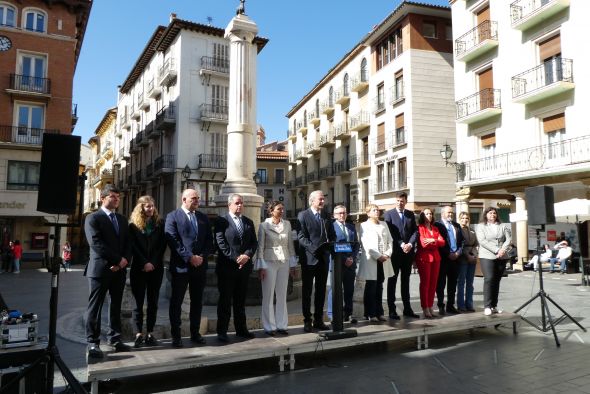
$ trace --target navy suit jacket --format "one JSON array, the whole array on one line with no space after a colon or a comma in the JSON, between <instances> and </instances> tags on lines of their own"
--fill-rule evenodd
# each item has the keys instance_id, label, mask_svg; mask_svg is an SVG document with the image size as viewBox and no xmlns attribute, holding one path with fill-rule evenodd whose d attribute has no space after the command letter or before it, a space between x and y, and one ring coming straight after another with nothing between
<instances>
[{"instance_id":1,"label":"navy suit jacket","mask_svg":"<svg viewBox=\"0 0 590 394\"><path fill-rule=\"evenodd\" d=\"M298 220L300 223L300 230L298 233L298 237L300 245L303 246L306 252L306 262L310 265L315 265L318 261L316 254L317 249L326 242L335 240L334 228L333 227L329 220L322 217L320 222L317 221L311 208L299 212L298 216Z\"/></svg>"},{"instance_id":2,"label":"navy suit jacket","mask_svg":"<svg viewBox=\"0 0 590 394\"><path fill-rule=\"evenodd\" d=\"M397 209L393 208L385 213L384 218L394 242L394 246L393 249L394 255L399 256L405 255L401 248L402 243L408 243L412 244L412 251L406 255L413 256L418 239L418 230L414 213L404 208L403 216L404 214L404 221L403 225Z\"/></svg>"},{"instance_id":3,"label":"navy suit jacket","mask_svg":"<svg viewBox=\"0 0 590 394\"><path fill-rule=\"evenodd\" d=\"M346 222L345 225L349 236L346 240L346 235L342 230L338 221L334 220L333 225L335 238L335 242L355 242L353 245L353 253L347 253L343 256L343 260L347 258L352 256L354 261L353 265L350 267L356 267L360 245L358 241L358 236L354 225Z\"/></svg>"},{"instance_id":4,"label":"navy suit jacket","mask_svg":"<svg viewBox=\"0 0 590 394\"><path fill-rule=\"evenodd\" d=\"M445 224L441 221L437 221L433 224L438 228L441 236L445 239L445 244L443 247L439 248L439 252L442 258L447 259L450 253L450 243L448 231ZM461 250L463 246L464 240L462 232L460 225L457 222L453 221L451 222L455 229L457 250L461 255Z\"/></svg>"},{"instance_id":5,"label":"navy suit jacket","mask_svg":"<svg viewBox=\"0 0 590 394\"><path fill-rule=\"evenodd\" d=\"M187 215L183 209L179 208L169 213L166 218L165 227L165 234L167 242L171 252L170 261L170 271L176 272L175 268L187 269L207 268L207 263L208 257L213 251L213 241L210 223L206 215L199 211L195 211L198 235L194 230ZM197 255L203 257L203 264L198 267L194 267L190 264L190 260L193 255Z\"/></svg>"},{"instance_id":6,"label":"navy suit jacket","mask_svg":"<svg viewBox=\"0 0 590 394\"><path fill-rule=\"evenodd\" d=\"M242 270L252 270L253 267L252 258L256 252L258 245L254 223L250 219L243 215L241 216L243 229L243 236L240 238L238 230L232 217L228 213L217 218L215 225L215 239L218 250L216 264L216 273L238 271L239 265L236 263L237 257L243 254L247 255L251 258L242 268Z\"/></svg>"},{"instance_id":7,"label":"navy suit jacket","mask_svg":"<svg viewBox=\"0 0 590 394\"><path fill-rule=\"evenodd\" d=\"M116 233L112 221L108 216L101 208L87 217L85 223L85 234L89 245L90 251L89 261L84 274L91 278L100 278L111 273L110 268L120 263L122 257L125 257L131 263L131 246L128 233L128 222L126 218L120 214L116 214L119 230L119 234Z\"/></svg>"}]
</instances>

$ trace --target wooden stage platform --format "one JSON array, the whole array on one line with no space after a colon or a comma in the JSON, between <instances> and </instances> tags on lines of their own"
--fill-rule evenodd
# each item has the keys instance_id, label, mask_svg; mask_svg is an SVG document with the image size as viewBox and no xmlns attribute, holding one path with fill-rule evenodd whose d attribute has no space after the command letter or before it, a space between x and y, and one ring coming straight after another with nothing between
<instances>
[{"instance_id":1,"label":"wooden stage platform","mask_svg":"<svg viewBox=\"0 0 590 394\"><path fill-rule=\"evenodd\" d=\"M345 328L354 328L359 333L357 337L334 340L328 340L319 333L304 333L301 326L289 328L289 336L269 337L259 330L254 331L256 338L245 341L236 341L225 345L218 342L215 335L206 335L207 345L191 347L191 342L184 337L185 347L178 349L170 347L169 341L163 341L159 347L142 348L126 353L107 353L105 359L88 365L88 380L91 384L91 394L97 394L99 382L105 380L139 376L259 359L277 357L280 371L284 371L286 366L292 371L295 367L295 355L312 352L319 349L328 350L403 339L416 338L417 349L428 348L429 335L481 328L495 327L512 323L514 333L516 333L516 323L522 319L519 315L507 312L486 317L480 312L449 316L428 320L423 319L392 321L374 324L364 321L354 325L346 325ZM236 338L230 334L230 339Z\"/></svg>"}]
</instances>

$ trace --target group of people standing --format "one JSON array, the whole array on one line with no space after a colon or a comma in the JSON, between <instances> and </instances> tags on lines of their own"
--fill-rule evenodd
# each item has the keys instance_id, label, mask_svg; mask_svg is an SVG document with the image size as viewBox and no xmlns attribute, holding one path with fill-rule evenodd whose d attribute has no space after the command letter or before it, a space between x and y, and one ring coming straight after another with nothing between
<instances>
[{"instance_id":1,"label":"group of people standing","mask_svg":"<svg viewBox=\"0 0 590 394\"><path fill-rule=\"evenodd\" d=\"M0 252L2 263L0 273L7 273L11 272L15 274L20 274L20 263L22 256L23 251L21 244L19 240L15 240L13 241L9 241L8 245L3 246Z\"/></svg>"}]
</instances>

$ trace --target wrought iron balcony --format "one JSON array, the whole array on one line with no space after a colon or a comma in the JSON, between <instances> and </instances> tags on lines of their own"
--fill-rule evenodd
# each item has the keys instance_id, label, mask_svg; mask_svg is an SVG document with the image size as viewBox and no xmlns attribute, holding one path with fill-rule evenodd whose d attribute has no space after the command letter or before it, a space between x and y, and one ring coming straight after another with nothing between
<instances>
[{"instance_id":1,"label":"wrought iron balcony","mask_svg":"<svg viewBox=\"0 0 590 394\"><path fill-rule=\"evenodd\" d=\"M154 165L155 164L151 163L146 166L146 176L151 178L154 174Z\"/></svg>"},{"instance_id":2,"label":"wrought iron balcony","mask_svg":"<svg viewBox=\"0 0 590 394\"><path fill-rule=\"evenodd\" d=\"M350 167L351 169L349 158L345 158L345 159L338 161L334 163L334 170L335 174L338 174L350 172Z\"/></svg>"},{"instance_id":3,"label":"wrought iron balcony","mask_svg":"<svg viewBox=\"0 0 590 394\"><path fill-rule=\"evenodd\" d=\"M173 172L175 168L175 155L164 154L155 159L154 164L154 173L163 172Z\"/></svg>"},{"instance_id":4,"label":"wrought iron balcony","mask_svg":"<svg viewBox=\"0 0 590 394\"><path fill-rule=\"evenodd\" d=\"M574 88L573 71L573 60L558 57L549 60L544 63L524 72L512 77L512 96L514 101L518 103L532 103L558 94Z\"/></svg>"},{"instance_id":5,"label":"wrought iron balcony","mask_svg":"<svg viewBox=\"0 0 590 394\"><path fill-rule=\"evenodd\" d=\"M337 140L342 140L350 138L350 133L349 126L348 122L344 121L335 127L334 132L334 139Z\"/></svg>"},{"instance_id":6,"label":"wrought iron balcony","mask_svg":"<svg viewBox=\"0 0 590 394\"><path fill-rule=\"evenodd\" d=\"M307 153L306 148L301 148L295 151L295 159L302 160L307 160Z\"/></svg>"},{"instance_id":7,"label":"wrought iron balcony","mask_svg":"<svg viewBox=\"0 0 590 394\"><path fill-rule=\"evenodd\" d=\"M365 209L369 202L365 200L355 200L350 202L350 208L349 213L352 214L365 214Z\"/></svg>"},{"instance_id":8,"label":"wrought iron balcony","mask_svg":"<svg viewBox=\"0 0 590 394\"><path fill-rule=\"evenodd\" d=\"M309 172L306 174L308 183L321 183L321 180L319 176L319 172L317 171L311 171L313 172Z\"/></svg>"},{"instance_id":9,"label":"wrought iron balcony","mask_svg":"<svg viewBox=\"0 0 590 394\"><path fill-rule=\"evenodd\" d=\"M373 98L373 113L376 114L377 114L385 110L385 98L383 97L377 97Z\"/></svg>"},{"instance_id":10,"label":"wrought iron balcony","mask_svg":"<svg viewBox=\"0 0 590 394\"><path fill-rule=\"evenodd\" d=\"M520 30L525 30L545 20L568 7L570 3L570 0L515 0L510 6L511 24L513 28Z\"/></svg>"},{"instance_id":11,"label":"wrought iron balcony","mask_svg":"<svg viewBox=\"0 0 590 394\"><path fill-rule=\"evenodd\" d=\"M307 123L307 119L301 119L296 122L296 126L295 127L296 131L301 133L304 137L306 135L308 127Z\"/></svg>"},{"instance_id":12,"label":"wrought iron balcony","mask_svg":"<svg viewBox=\"0 0 590 394\"><path fill-rule=\"evenodd\" d=\"M10 74L10 89L22 93L30 93L34 95L49 95L51 92L51 80L48 78L33 77L33 76L14 74Z\"/></svg>"},{"instance_id":13,"label":"wrought iron balcony","mask_svg":"<svg viewBox=\"0 0 590 394\"><path fill-rule=\"evenodd\" d=\"M333 97L330 97L326 99L321 103L320 108L321 113L330 115L334 112L335 108L335 104L334 99Z\"/></svg>"},{"instance_id":14,"label":"wrought iron balcony","mask_svg":"<svg viewBox=\"0 0 590 394\"><path fill-rule=\"evenodd\" d=\"M392 147L396 147L407 143L406 135L406 131L405 127L400 127L393 131L392 134L391 139Z\"/></svg>"},{"instance_id":15,"label":"wrought iron balcony","mask_svg":"<svg viewBox=\"0 0 590 394\"><path fill-rule=\"evenodd\" d=\"M211 121L216 122L227 124L228 122L228 105L206 104L201 104L200 109L200 116L201 120Z\"/></svg>"},{"instance_id":16,"label":"wrought iron balcony","mask_svg":"<svg viewBox=\"0 0 590 394\"><path fill-rule=\"evenodd\" d=\"M78 120L77 109L77 104L73 103L75 104L72 104L72 128L76 125Z\"/></svg>"},{"instance_id":17,"label":"wrought iron balcony","mask_svg":"<svg viewBox=\"0 0 590 394\"><path fill-rule=\"evenodd\" d=\"M226 159L226 155L212 154L199 154L198 159L197 169L227 169Z\"/></svg>"},{"instance_id":18,"label":"wrought iron balcony","mask_svg":"<svg viewBox=\"0 0 590 394\"><path fill-rule=\"evenodd\" d=\"M319 141L315 140L308 140L306 146L307 153L312 154L320 153L321 151Z\"/></svg>"},{"instance_id":19,"label":"wrought iron balcony","mask_svg":"<svg viewBox=\"0 0 590 394\"><path fill-rule=\"evenodd\" d=\"M229 74L229 58L217 57L201 56L201 72L225 74Z\"/></svg>"},{"instance_id":20,"label":"wrought iron balcony","mask_svg":"<svg viewBox=\"0 0 590 394\"><path fill-rule=\"evenodd\" d=\"M307 179L306 176L300 176L295 178L295 186L302 186L306 184L307 183Z\"/></svg>"},{"instance_id":21,"label":"wrought iron balcony","mask_svg":"<svg viewBox=\"0 0 590 394\"><path fill-rule=\"evenodd\" d=\"M334 95L335 102L343 107L347 106L350 100L350 91L348 86L347 86L342 85L339 89L335 90Z\"/></svg>"},{"instance_id":22,"label":"wrought iron balcony","mask_svg":"<svg viewBox=\"0 0 590 394\"><path fill-rule=\"evenodd\" d=\"M349 118L349 129L353 131L357 131L361 130L370 126L370 114L366 111L359 111L354 115Z\"/></svg>"},{"instance_id":23,"label":"wrought iron balcony","mask_svg":"<svg viewBox=\"0 0 590 394\"><path fill-rule=\"evenodd\" d=\"M297 134L295 129L290 128L288 131L288 139L292 140L295 139L296 139Z\"/></svg>"},{"instance_id":24,"label":"wrought iron balcony","mask_svg":"<svg viewBox=\"0 0 590 394\"><path fill-rule=\"evenodd\" d=\"M350 87L351 85L351 91L354 92L358 92L362 91L368 87L368 83L369 79L367 70L362 70L364 71L360 71L351 78Z\"/></svg>"},{"instance_id":25,"label":"wrought iron balcony","mask_svg":"<svg viewBox=\"0 0 590 394\"><path fill-rule=\"evenodd\" d=\"M149 98L145 97L143 91L141 91L137 93L137 105L139 109L143 109L142 110L150 107L150 103Z\"/></svg>"},{"instance_id":26,"label":"wrought iron balcony","mask_svg":"<svg viewBox=\"0 0 590 394\"><path fill-rule=\"evenodd\" d=\"M334 136L334 130L335 129L331 128L327 130L327 132L320 134L320 141L319 143L321 147L329 147L335 145Z\"/></svg>"},{"instance_id":27,"label":"wrought iron balcony","mask_svg":"<svg viewBox=\"0 0 590 394\"><path fill-rule=\"evenodd\" d=\"M584 136L559 142L537 146L526 149L504 153L485 158L465 162L458 168L458 182L475 182L488 179L500 180L521 179L528 175L536 177L543 175L556 175L561 174L570 166L575 166L585 165L590 168L590 136Z\"/></svg>"},{"instance_id":28,"label":"wrought iron balcony","mask_svg":"<svg viewBox=\"0 0 590 394\"><path fill-rule=\"evenodd\" d=\"M497 22L486 20L481 23L457 39L455 41L455 54L457 60L465 62L472 60L486 52L498 46L498 35Z\"/></svg>"},{"instance_id":29,"label":"wrought iron balcony","mask_svg":"<svg viewBox=\"0 0 590 394\"><path fill-rule=\"evenodd\" d=\"M333 178L335 175L334 166L330 165L329 166L321 167L319 170L319 178L322 179L326 179Z\"/></svg>"},{"instance_id":30,"label":"wrought iron balcony","mask_svg":"<svg viewBox=\"0 0 590 394\"><path fill-rule=\"evenodd\" d=\"M456 102L457 120L459 122L468 124L495 116L501 113L501 91L498 89L484 89L480 91Z\"/></svg>"},{"instance_id":31,"label":"wrought iron balcony","mask_svg":"<svg viewBox=\"0 0 590 394\"><path fill-rule=\"evenodd\" d=\"M404 100L405 99L404 88L404 82L402 81L397 81L395 86L390 87L390 105L395 105Z\"/></svg>"},{"instance_id":32,"label":"wrought iron balcony","mask_svg":"<svg viewBox=\"0 0 590 394\"><path fill-rule=\"evenodd\" d=\"M160 85L168 86L171 82L175 80L177 75L175 58L171 57L166 59L162 67L160 67L158 72L159 82Z\"/></svg>"},{"instance_id":33,"label":"wrought iron balcony","mask_svg":"<svg viewBox=\"0 0 590 394\"><path fill-rule=\"evenodd\" d=\"M176 113L174 103L164 107L159 111L157 112L155 122L155 128L162 130L174 130L176 123Z\"/></svg>"},{"instance_id":34,"label":"wrought iron balcony","mask_svg":"<svg viewBox=\"0 0 590 394\"><path fill-rule=\"evenodd\" d=\"M159 84L156 84L155 77L153 77L148 81L147 88L147 96L150 98L156 98L160 96L161 92L161 88Z\"/></svg>"},{"instance_id":35,"label":"wrought iron balcony","mask_svg":"<svg viewBox=\"0 0 590 394\"><path fill-rule=\"evenodd\" d=\"M307 113L307 121L315 126L317 126L320 122L320 115L316 110L312 110Z\"/></svg>"},{"instance_id":36,"label":"wrought iron balcony","mask_svg":"<svg viewBox=\"0 0 590 394\"><path fill-rule=\"evenodd\" d=\"M16 126L0 125L0 142L9 142L30 145L41 145L44 133L56 134L60 134L60 130L52 129L30 128L22 126Z\"/></svg>"},{"instance_id":37,"label":"wrought iron balcony","mask_svg":"<svg viewBox=\"0 0 590 394\"><path fill-rule=\"evenodd\" d=\"M368 168L370 167L369 156L369 155L365 153L363 153L356 155L352 155L350 159L351 169L355 169L358 170Z\"/></svg>"}]
</instances>

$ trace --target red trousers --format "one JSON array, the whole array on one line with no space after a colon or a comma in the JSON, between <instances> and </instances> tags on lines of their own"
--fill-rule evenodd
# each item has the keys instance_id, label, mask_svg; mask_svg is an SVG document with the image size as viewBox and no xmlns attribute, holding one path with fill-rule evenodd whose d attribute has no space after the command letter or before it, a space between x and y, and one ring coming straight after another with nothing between
<instances>
[{"instance_id":1,"label":"red trousers","mask_svg":"<svg viewBox=\"0 0 590 394\"><path fill-rule=\"evenodd\" d=\"M421 304L421 308L432 308L436 291L440 266L440 262L438 261L428 262L418 258L416 262L417 264L418 271L420 278L420 283L419 287Z\"/></svg>"}]
</instances>

